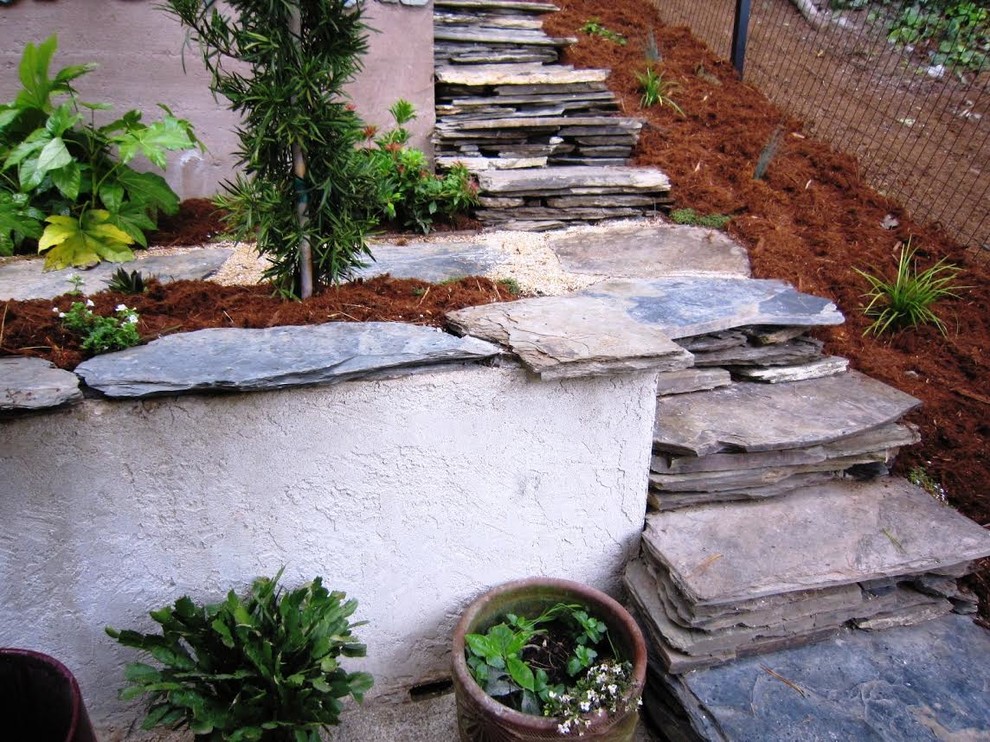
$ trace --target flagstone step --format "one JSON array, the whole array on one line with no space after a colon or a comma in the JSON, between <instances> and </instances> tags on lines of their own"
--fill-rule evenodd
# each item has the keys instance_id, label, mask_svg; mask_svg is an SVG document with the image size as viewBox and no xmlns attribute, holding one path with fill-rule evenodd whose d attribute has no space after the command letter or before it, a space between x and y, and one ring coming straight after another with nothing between
<instances>
[{"instance_id":1,"label":"flagstone step","mask_svg":"<svg viewBox=\"0 0 990 742\"><path fill-rule=\"evenodd\" d=\"M558 12L559 8L554 3L523 0L434 0L433 4L435 9L439 8L454 9L467 11L474 10L481 12L491 12L544 14Z\"/></svg>"},{"instance_id":2,"label":"flagstone step","mask_svg":"<svg viewBox=\"0 0 990 742\"><path fill-rule=\"evenodd\" d=\"M669 205L669 179L661 171L644 168L583 166L579 167L550 166L539 169L489 170L478 173L479 193L483 207L477 215L487 225L521 228L522 221L537 229L543 224L592 223L610 219L637 217L653 214Z\"/></svg>"},{"instance_id":3,"label":"flagstone step","mask_svg":"<svg viewBox=\"0 0 990 742\"><path fill-rule=\"evenodd\" d=\"M502 93L529 94L538 94L538 92L518 88L549 87L551 92L559 86L587 85L598 91L606 89L604 83L610 74L610 69L577 69L568 65L557 65L547 66L531 63L527 64L501 64L441 67L435 70L436 84L442 89L451 86L470 88L493 88ZM565 86L560 92L581 92Z\"/></svg>"},{"instance_id":4,"label":"flagstone step","mask_svg":"<svg viewBox=\"0 0 990 742\"><path fill-rule=\"evenodd\" d=\"M976 560L990 555L990 533L902 479L886 478L869 482L838 481L811 487L786 497L758 502L708 505L648 515L641 558L628 566L625 579L632 599L644 621L657 655L671 672L680 672L752 654L818 640L845 624L875 629L935 618L967 602L945 577L962 577Z\"/></svg>"},{"instance_id":5,"label":"flagstone step","mask_svg":"<svg viewBox=\"0 0 990 742\"><path fill-rule=\"evenodd\" d=\"M658 663L651 663L644 701L644 712L670 739L715 742L788 739L797 742L820 742L824 740L896 740L900 742L986 739L990 723L990 705L986 701L986 690L990 685L990 632L962 616L951 615L921 624L877 633L846 630L821 643L745 659L722 666L676 676L665 674Z\"/></svg>"},{"instance_id":6,"label":"flagstone step","mask_svg":"<svg viewBox=\"0 0 990 742\"><path fill-rule=\"evenodd\" d=\"M920 404L915 398L858 372L852 371L837 376L775 385L741 382L712 391L659 398L654 433L654 452L703 458L714 453L755 452L804 448L826 444L881 428L900 419Z\"/></svg>"}]
</instances>

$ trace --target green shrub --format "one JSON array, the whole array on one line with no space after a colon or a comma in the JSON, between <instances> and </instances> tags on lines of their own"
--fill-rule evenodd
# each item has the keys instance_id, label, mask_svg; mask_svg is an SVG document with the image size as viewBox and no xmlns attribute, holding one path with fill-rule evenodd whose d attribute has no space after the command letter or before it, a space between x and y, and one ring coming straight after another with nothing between
<instances>
[{"instance_id":1,"label":"green shrub","mask_svg":"<svg viewBox=\"0 0 990 742\"><path fill-rule=\"evenodd\" d=\"M457 164L442 175L435 175L431 170L425 155L422 151L408 146L409 134L404 125L415 119L415 110L410 102L400 99L389 109L396 127L376 137L372 128L366 130L372 145L363 150L371 165L376 185L378 211L380 218L429 233L436 218L448 218L467 211L478 202L476 185L470 173L463 165Z\"/></svg>"},{"instance_id":2,"label":"green shrub","mask_svg":"<svg viewBox=\"0 0 990 742\"><path fill-rule=\"evenodd\" d=\"M129 663L124 674L129 685L120 692L124 701L147 695L148 713L142 728L161 726L177 729L187 728L204 740L263 740L267 742L319 742L321 727L337 724L343 707L339 700L349 695L360 701L373 682L370 674L346 671L340 666L339 657L364 657L366 649L350 632L361 624L347 621L358 605L352 600L344 602L344 593L326 591L319 576L306 586L287 592L277 586L281 571L273 578L258 578L244 599L231 591L224 602L200 607L187 597L149 614L161 626L162 634L143 634L129 630L105 629L120 644L147 652L164 667L160 669L141 662Z\"/></svg>"},{"instance_id":3,"label":"green shrub","mask_svg":"<svg viewBox=\"0 0 990 742\"><path fill-rule=\"evenodd\" d=\"M892 282L857 269L853 269L870 283L870 291L863 295L871 299L864 310L865 315L876 318L864 332L878 335L886 331L926 324L934 324L944 336L946 331L943 323L934 313L931 307L936 301L948 297L959 297L957 291L967 287L952 285L962 270L942 259L926 270L919 273L915 258L915 250L911 248L910 243L902 246L896 276Z\"/></svg>"},{"instance_id":4,"label":"green shrub","mask_svg":"<svg viewBox=\"0 0 990 742\"><path fill-rule=\"evenodd\" d=\"M166 151L193 148L198 142L188 121L176 118L166 107L160 120L144 125L141 113L134 110L99 128L92 119L93 112L110 106L80 101L71 83L96 67L92 64L69 66L51 76L49 71L58 41L53 35L39 45L26 44L18 69L21 89L12 103L0 104L0 255L9 255L38 243L39 252L46 251L45 270L74 266L87 267L104 260L125 261L133 259L132 244L148 247L145 233L156 228L157 212L176 213L180 200L160 175L133 170L128 164L139 154L163 170L166 165Z\"/></svg>"},{"instance_id":5,"label":"green shrub","mask_svg":"<svg viewBox=\"0 0 990 742\"><path fill-rule=\"evenodd\" d=\"M370 256L366 237L374 225L374 186L368 162L355 151L362 138L363 124L345 97L345 87L359 69L367 44L360 2L350 7L345 0L230 0L223 5L233 15L226 15L214 3L201 0L167 0L165 9L179 19L199 45L205 65L213 76L212 89L229 101L230 108L241 115L239 161L242 171L217 203L228 212L228 223L236 238L257 239L257 250L273 263L265 275L285 297L308 293L309 265L315 287L348 279Z\"/></svg>"}]
</instances>

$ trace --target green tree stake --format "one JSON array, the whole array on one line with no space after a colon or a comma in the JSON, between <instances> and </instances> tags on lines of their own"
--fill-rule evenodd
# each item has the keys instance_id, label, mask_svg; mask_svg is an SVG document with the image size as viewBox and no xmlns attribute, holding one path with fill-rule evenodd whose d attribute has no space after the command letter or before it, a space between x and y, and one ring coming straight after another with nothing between
<instances>
[{"instance_id":1,"label":"green tree stake","mask_svg":"<svg viewBox=\"0 0 990 742\"><path fill-rule=\"evenodd\" d=\"M306 232L308 197L306 190L306 164L302 149L298 143L294 143L292 147L294 179L296 193L297 207L297 215L301 237L299 247L300 269L300 294L303 299L311 297L313 293L313 267L312 252ZM295 4L290 10L290 33L294 36L297 52L299 51L302 32L300 8ZM297 102L293 98L293 108Z\"/></svg>"}]
</instances>

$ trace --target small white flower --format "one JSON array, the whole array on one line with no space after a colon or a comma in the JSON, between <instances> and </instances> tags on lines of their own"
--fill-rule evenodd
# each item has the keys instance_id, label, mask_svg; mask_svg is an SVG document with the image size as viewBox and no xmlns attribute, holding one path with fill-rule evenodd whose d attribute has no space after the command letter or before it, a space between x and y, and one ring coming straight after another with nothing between
<instances>
[{"instance_id":1,"label":"small white flower","mask_svg":"<svg viewBox=\"0 0 990 742\"><path fill-rule=\"evenodd\" d=\"M52 310L53 313L59 315L61 314L59 308L57 307L53 307Z\"/></svg>"},{"instance_id":2,"label":"small white flower","mask_svg":"<svg viewBox=\"0 0 990 742\"><path fill-rule=\"evenodd\" d=\"M65 313L61 311L58 311L58 314L59 318L63 318L65 317Z\"/></svg>"},{"instance_id":3,"label":"small white flower","mask_svg":"<svg viewBox=\"0 0 990 742\"><path fill-rule=\"evenodd\" d=\"M125 312L129 309L125 304L121 303L116 306L115 311L120 312Z\"/></svg>"},{"instance_id":4,"label":"small white flower","mask_svg":"<svg viewBox=\"0 0 990 742\"><path fill-rule=\"evenodd\" d=\"M95 304L91 299L87 299L86 303L86 306L91 308L95 306Z\"/></svg>"},{"instance_id":5,"label":"small white flower","mask_svg":"<svg viewBox=\"0 0 990 742\"><path fill-rule=\"evenodd\" d=\"M591 705L590 701L585 700L578 705L582 712L586 712L590 711Z\"/></svg>"},{"instance_id":6,"label":"small white flower","mask_svg":"<svg viewBox=\"0 0 990 742\"><path fill-rule=\"evenodd\" d=\"M127 323L132 324L137 324L139 320L138 316L135 314L130 314L127 319Z\"/></svg>"}]
</instances>

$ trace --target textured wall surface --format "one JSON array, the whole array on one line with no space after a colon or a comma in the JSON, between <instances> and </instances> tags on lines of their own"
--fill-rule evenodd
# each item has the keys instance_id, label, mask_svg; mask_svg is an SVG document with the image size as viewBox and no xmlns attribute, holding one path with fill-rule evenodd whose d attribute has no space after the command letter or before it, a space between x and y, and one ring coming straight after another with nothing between
<instances>
[{"instance_id":1,"label":"textured wall surface","mask_svg":"<svg viewBox=\"0 0 990 742\"><path fill-rule=\"evenodd\" d=\"M286 583L293 586L318 575L360 602L356 618L371 621L358 632L369 647L363 666L377 677L374 695L402 697L411 685L446 674L450 633L461 609L487 587L534 573L575 579L615 592L621 567L637 549L644 516L656 378L652 373L542 383L517 368L466 367L456 370L279 392L165 399L140 403L87 401L69 411L0 422L0 645L29 647L57 656L76 673L96 724L123 724L134 714L115 700L124 662L137 658L105 637L103 626L154 628L146 613L184 594L210 602L286 565Z\"/></svg>"},{"instance_id":2,"label":"textured wall surface","mask_svg":"<svg viewBox=\"0 0 990 742\"><path fill-rule=\"evenodd\" d=\"M94 61L101 67L76 82L84 101L111 103L116 116L132 108L141 109L150 120L160 111L155 104L164 103L179 116L191 120L209 152L173 153L166 178L182 198L213 195L221 181L232 178L237 118L211 96L208 78L196 47L186 48L184 73L182 53L185 31L150 0L73 0L69 2L40 2L33 0L0 7L0 101L12 100L18 89L17 66L25 42L37 43L57 33L60 45L52 69ZM432 7L411 7L374 2L365 4L365 22L376 31L369 33L369 52L364 58L364 70L351 88L351 96L360 114L370 123L387 128L392 122L387 108L401 96L414 103L419 117L409 127L413 146L428 150L434 120L433 109Z\"/></svg>"}]
</instances>

